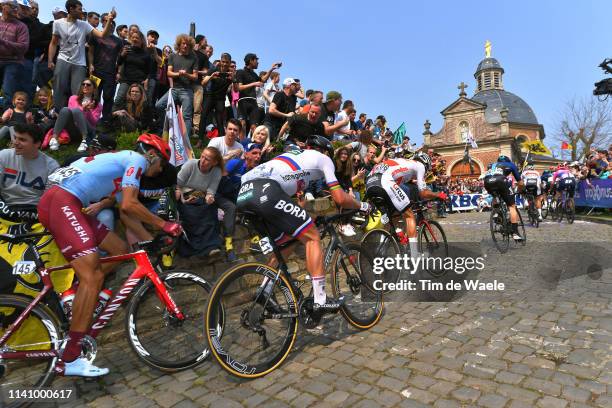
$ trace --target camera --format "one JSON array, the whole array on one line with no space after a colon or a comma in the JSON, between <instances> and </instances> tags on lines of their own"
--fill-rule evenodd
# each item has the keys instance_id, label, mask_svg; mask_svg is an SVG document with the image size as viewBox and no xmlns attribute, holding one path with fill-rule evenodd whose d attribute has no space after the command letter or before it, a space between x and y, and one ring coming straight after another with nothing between
<instances>
[{"instance_id":1,"label":"camera","mask_svg":"<svg viewBox=\"0 0 612 408\"><path fill-rule=\"evenodd\" d=\"M228 78L232 75L228 72L223 72L219 71L219 77L224 78Z\"/></svg>"},{"instance_id":2,"label":"camera","mask_svg":"<svg viewBox=\"0 0 612 408\"><path fill-rule=\"evenodd\" d=\"M385 140L384 145L384 147L388 148L390 145L390 144L389 140Z\"/></svg>"},{"instance_id":3,"label":"camera","mask_svg":"<svg viewBox=\"0 0 612 408\"><path fill-rule=\"evenodd\" d=\"M592 93L597 96L602 95L608 95L612 94L612 78L606 78L594 84L596 89ZM607 58L598 66L608 74L612 74L612 59Z\"/></svg>"},{"instance_id":4,"label":"camera","mask_svg":"<svg viewBox=\"0 0 612 408\"><path fill-rule=\"evenodd\" d=\"M277 64L277 67L280 68L282 67L282 62L281 62Z\"/></svg>"}]
</instances>

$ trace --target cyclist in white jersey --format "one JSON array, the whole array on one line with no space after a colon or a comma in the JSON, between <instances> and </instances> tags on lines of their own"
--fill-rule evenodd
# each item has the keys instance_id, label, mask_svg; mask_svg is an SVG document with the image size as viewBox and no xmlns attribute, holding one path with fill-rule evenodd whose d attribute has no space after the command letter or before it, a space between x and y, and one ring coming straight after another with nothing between
<instances>
[{"instance_id":1,"label":"cyclist in white jersey","mask_svg":"<svg viewBox=\"0 0 612 408\"><path fill-rule=\"evenodd\" d=\"M312 279L314 295L314 311L336 312L342 304L342 299L327 298L325 291L325 273L319 232L307 212L303 208L292 201L291 197L296 196L300 198L310 183L325 180L333 201L342 208L357 209L367 212L370 208L369 203L361 203L342 190L336 178L334 164L329 156L333 156L333 148L328 139L322 136L315 136L307 140L308 150L297 150L286 152L265 163L261 164L242 176L241 186L237 200L237 209L254 212L266 221L274 242L281 243L293 238L303 243L306 248L306 267ZM276 258L272 256L271 265L276 266Z\"/></svg>"},{"instance_id":2,"label":"cyclist in white jersey","mask_svg":"<svg viewBox=\"0 0 612 408\"><path fill-rule=\"evenodd\" d=\"M446 200L448 196L443 192L435 193L427 189L425 181L425 175L431 168L431 158L424 152L416 152L411 160L399 158L386 160L374 167L366 179L366 197L381 197L390 202L396 210L402 214L405 222L405 233L408 238L411 256L418 257L416 218L409 206L412 201L436 199Z\"/></svg>"},{"instance_id":3,"label":"cyclist in white jersey","mask_svg":"<svg viewBox=\"0 0 612 408\"><path fill-rule=\"evenodd\" d=\"M535 199L535 205L538 211L538 219L541 223L543 221L542 214L542 203L546 195L544 190L542 187L541 177L539 173L535 170L533 164L529 164L522 173L521 177L524 183L525 190L531 193Z\"/></svg>"}]
</instances>

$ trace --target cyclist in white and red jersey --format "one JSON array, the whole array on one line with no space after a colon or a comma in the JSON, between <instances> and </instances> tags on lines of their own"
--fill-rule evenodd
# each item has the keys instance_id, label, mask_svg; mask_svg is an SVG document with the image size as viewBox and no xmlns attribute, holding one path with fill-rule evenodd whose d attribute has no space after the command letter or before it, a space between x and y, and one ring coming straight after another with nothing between
<instances>
[{"instance_id":1,"label":"cyclist in white and red jersey","mask_svg":"<svg viewBox=\"0 0 612 408\"><path fill-rule=\"evenodd\" d=\"M98 247L113 255L127 253L127 245L118 235L110 231L95 218L82 212L90 203L121 192L123 196L121 209L134 218L162 229L169 234L176 236L182 232L180 224L167 222L153 214L139 202L138 195L141 175L156 176L161 172L163 162L170 159L170 149L167 143L157 136L145 134L138 138L137 152L129 151L102 154L77 160L68 167L58 169L48 177L50 186L43 195L38 206L39 220L53 236L58 246L75 271L80 283L74 299L72 317L67 344L57 368L59 374L93 377L107 374L110 370L96 367L81 356L81 342L90 326L92 317L105 276L115 265L110 264L100 265Z\"/></svg>"},{"instance_id":2,"label":"cyclist in white and red jersey","mask_svg":"<svg viewBox=\"0 0 612 408\"><path fill-rule=\"evenodd\" d=\"M366 197L381 197L391 203L396 210L402 214L405 222L405 233L408 238L411 256L418 257L416 218L413 211L409 208L409 204L420 199L428 200L437 199L445 200L449 197L443 192L435 193L427 189L425 181L425 175L431 168L431 158L427 153L419 151L409 160L401 158L385 160L374 167L366 178Z\"/></svg>"},{"instance_id":3,"label":"cyclist in white and red jersey","mask_svg":"<svg viewBox=\"0 0 612 408\"><path fill-rule=\"evenodd\" d=\"M369 203L361 203L342 190L335 176L335 169L332 159L334 151L328 139L322 136L314 136L307 140L308 150L296 150L286 152L265 163L259 165L243 175L241 179L241 186L237 200L237 209L254 212L266 221L271 231L272 237L278 244L295 237L306 246L306 267L311 277L314 295L314 311L335 312L340 308L343 300L327 297L325 290L325 274L320 235L311 218L305 210L292 202L291 197L303 195L303 191L311 184L325 179L333 201L340 207L350 209L359 209L367 212L370 208Z\"/></svg>"},{"instance_id":4,"label":"cyclist in white and red jersey","mask_svg":"<svg viewBox=\"0 0 612 408\"><path fill-rule=\"evenodd\" d=\"M563 190L567 191L570 197L573 199L577 181L573 173L571 172L566 164L562 164L557 167L557 169L553 175L553 184L555 187L555 199L559 199Z\"/></svg>"},{"instance_id":5,"label":"cyclist in white and red jersey","mask_svg":"<svg viewBox=\"0 0 612 408\"><path fill-rule=\"evenodd\" d=\"M538 219L541 223L543 221L542 214L542 203L546 195L542 185L541 177L539 173L535 170L533 164L528 164L523 172L522 171L521 177L524 183L525 190L529 192L533 195L536 207L538 211Z\"/></svg>"}]
</instances>

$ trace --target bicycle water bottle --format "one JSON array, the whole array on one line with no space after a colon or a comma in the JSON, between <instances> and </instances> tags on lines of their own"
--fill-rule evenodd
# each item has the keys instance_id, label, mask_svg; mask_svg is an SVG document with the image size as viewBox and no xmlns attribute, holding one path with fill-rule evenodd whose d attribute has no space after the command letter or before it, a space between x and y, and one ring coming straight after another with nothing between
<instances>
[{"instance_id":1,"label":"bicycle water bottle","mask_svg":"<svg viewBox=\"0 0 612 408\"><path fill-rule=\"evenodd\" d=\"M66 316L70 320L71 318L73 301L76 293L76 285L74 285L62 293L60 299L62 307Z\"/></svg>"},{"instance_id":2,"label":"bicycle water bottle","mask_svg":"<svg viewBox=\"0 0 612 408\"><path fill-rule=\"evenodd\" d=\"M408 238L405 234L400 228L396 228L396 230L395 231L399 239L401 245L405 245L408 244Z\"/></svg>"},{"instance_id":3,"label":"bicycle water bottle","mask_svg":"<svg viewBox=\"0 0 612 408\"><path fill-rule=\"evenodd\" d=\"M111 297L112 296L112 292L111 290L107 288L108 289L104 289L99 293L98 302L96 308L94 312L94 319L103 311L107 303Z\"/></svg>"}]
</instances>

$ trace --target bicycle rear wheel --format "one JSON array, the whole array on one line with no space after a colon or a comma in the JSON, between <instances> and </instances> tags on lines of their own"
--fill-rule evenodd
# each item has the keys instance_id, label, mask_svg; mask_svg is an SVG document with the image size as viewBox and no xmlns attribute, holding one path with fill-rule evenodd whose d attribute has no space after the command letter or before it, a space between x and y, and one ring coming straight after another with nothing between
<instances>
[{"instance_id":1,"label":"bicycle rear wheel","mask_svg":"<svg viewBox=\"0 0 612 408\"><path fill-rule=\"evenodd\" d=\"M509 247L509 242L510 234L508 228L508 220L506 215L504 211L499 207L492 209L490 217L490 229L493 241L497 249L502 253L506 253Z\"/></svg>"},{"instance_id":2,"label":"bicycle rear wheel","mask_svg":"<svg viewBox=\"0 0 612 408\"><path fill-rule=\"evenodd\" d=\"M210 353L204 330L205 305L210 291L210 284L200 277L188 271L173 270L159 275L170 296L184 315L183 321L179 319L165 306L152 281L148 280L140 287L129 303L126 315L126 330L129 334L129 343L134 351L146 364L166 372L173 372L196 366L204 360ZM220 322L224 321L221 315Z\"/></svg>"},{"instance_id":3,"label":"bicycle rear wheel","mask_svg":"<svg viewBox=\"0 0 612 408\"><path fill-rule=\"evenodd\" d=\"M572 198L568 198L566 202L566 214L569 225L573 223L575 219L575 206L574 199Z\"/></svg>"},{"instance_id":4,"label":"bicycle rear wheel","mask_svg":"<svg viewBox=\"0 0 612 408\"><path fill-rule=\"evenodd\" d=\"M236 376L243 378L257 378L265 375L277 368L288 356L297 336L298 320L298 301L290 283L285 276L268 266L257 263L247 263L235 267L225 272L214 286L206 308L205 329L212 354L223 369ZM221 333L219 329L218 318L220 307L225 317L225 325Z\"/></svg>"},{"instance_id":5,"label":"bicycle rear wheel","mask_svg":"<svg viewBox=\"0 0 612 408\"><path fill-rule=\"evenodd\" d=\"M363 251L361 245L352 243L345 246L349 254L344 253L341 249L336 250L332 259L332 284L333 292L336 297L344 296L344 303L340 310L345 319L353 326L358 329L363 330L373 327L382 317L383 311L382 290L373 290L366 283L367 279L363 277L364 273L373 275L373 262L369 255Z\"/></svg>"},{"instance_id":6,"label":"bicycle rear wheel","mask_svg":"<svg viewBox=\"0 0 612 408\"><path fill-rule=\"evenodd\" d=\"M3 352L38 352L59 350L64 340L64 334L60 328L60 324L57 318L47 306L38 303L32 310L27 318L21 325L19 329L13 333L4 346ZM6 390L10 389L14 390L45 387L51 384L55 376L54 370L58 357L45 357L38 359L27 358L21 359L3 358L0 362L0 388L2 395L7 396ZM30 304L32 299L23 296L7 295L0 295L0 338L4 335L7 329ZM21 406L19 404L10 406Z\"/></svg>"},{"instance_id":7,"label":"bicycle rear wheel","mask_svg":"<svg viewBox=\"0 0 612 408\"><path fill-rule=\"evenodd\" d=\"M543 200L542 205L542 218L545 219L547 218L549 211L551 200L547 197Z\"/></svg>"},{"instance_id":8,"label":"bicycle rear wheel","mask_svg":"<svg viewBox=\"0 0 612 408\"><path fill-rule=\"evenodd\" d=\"M520 213L517 208L518 220L518 226L519 234L524 238L520 241L523 246L527 245L526 244L527 238L524 224L521 213Z\"/></svg>"},{"instance_id":9,"label":"bicycle rear wheel","mask_svg":"<svg viewBox=\"0 0 612 408\"><path fill-rule=\"evenodd\" d=\"M382 274L375 274L369 262L376 262L377 259L391 258L395 259L399 255L403 254L402 250L397 240L392 234L385 230L379 229L375 229L366 233L362 239L361 244L361 253L367 254L367 257L359 258L362 276L364 283L369 289L375 293L387 293L391 290L376 290L373 286L374 280L378 280L384 283L395 283L399 280L402 269L398 268L385 268ZM362 264L362 260L367 262Z\"/></svg>"}]
</instances>

